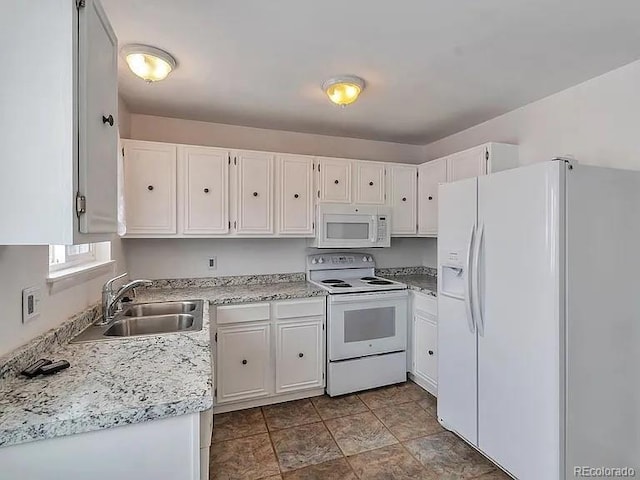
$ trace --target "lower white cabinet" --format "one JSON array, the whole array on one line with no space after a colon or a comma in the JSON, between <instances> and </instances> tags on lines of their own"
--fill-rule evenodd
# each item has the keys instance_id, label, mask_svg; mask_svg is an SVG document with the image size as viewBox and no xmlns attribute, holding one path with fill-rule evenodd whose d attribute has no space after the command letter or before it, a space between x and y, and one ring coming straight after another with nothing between
<instances>
[{"instance_id":1,"label":"lower white cabinet","mask_svg":"<svg viewBox=\"0 0 640 480\"><path fill-rule=\"evenodd\" d=\"M325 382L325 297L218 306L216 312L215 356L216 374L216 413L323 394Z\"/></svg>"},{"instance_id":2,"label":"lower white cabinet","mask_svg":"<svg viewBox=\"0 0 640 480\"><path fill-rule=\"evenodd\" d=\"M416 292L410 292L412 305L411 328L411 364L409 368L410 375L413 380L432 394L437 396L437 301L434 297Z\"/></svg>"}]
</instances>

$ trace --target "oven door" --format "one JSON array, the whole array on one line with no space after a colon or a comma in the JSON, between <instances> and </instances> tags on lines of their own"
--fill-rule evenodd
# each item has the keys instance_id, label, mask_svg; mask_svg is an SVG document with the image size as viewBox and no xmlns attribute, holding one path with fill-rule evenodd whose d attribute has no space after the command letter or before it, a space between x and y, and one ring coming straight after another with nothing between
<instances>
[{"instance_id":1,"label":"oven door","mask_svg":"<svg viewBox=\"0 0 640 480\"><path fill-rule=\"evenodd\" d=\"M318 241L317 246L322 248L371 247L376 245L378 228L376 215L359 214L345 214L327 213L322 215L318 235Z\"/></svg>"},{"instance_id":2,"label":"oven door","mask_svg":"<svg viewBox=\"0 0 640 480\"><path fill-rule=\"evenodd\" d=\"M408 294L406 290L398 291L337 295L329 295L328 322L328 356L330 361L334 361L406 350L408 313Z\"/></svg>"}]
</instances>

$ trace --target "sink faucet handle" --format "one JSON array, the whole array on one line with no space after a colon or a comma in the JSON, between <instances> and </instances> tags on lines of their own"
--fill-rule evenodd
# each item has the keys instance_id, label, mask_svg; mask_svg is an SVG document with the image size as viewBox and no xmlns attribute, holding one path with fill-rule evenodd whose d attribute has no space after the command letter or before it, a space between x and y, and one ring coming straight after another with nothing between
<instances>
[{"instance_id":1,"label":"sink faucet handle","mask_svg":"<svg viewBox=\"0 0 640 480\"><path fill-rule=\"evenodd\" d=\"M104 284L103 291L112 291L112 286L114 282L127 276L129 272L125 272L109 280Z\"/></svg>"}]
</instances>

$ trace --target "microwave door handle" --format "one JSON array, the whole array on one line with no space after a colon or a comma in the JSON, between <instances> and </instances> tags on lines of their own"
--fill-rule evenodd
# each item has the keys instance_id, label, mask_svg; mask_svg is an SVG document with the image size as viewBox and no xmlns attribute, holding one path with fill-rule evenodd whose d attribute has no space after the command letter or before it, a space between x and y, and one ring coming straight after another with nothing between
<instances>
[{"instance_id":1,"label":"microwave door handle","mask_svg":"<svg viewBox=\"0 0 640 480\"><path fill-rule=\"evenodd\" d=\"M378 221L377 216L372 216L370 224L370 231L371 229L370 236L370 241L374 244L377 240L377 229Z\"/></svg>"}]
</instances>

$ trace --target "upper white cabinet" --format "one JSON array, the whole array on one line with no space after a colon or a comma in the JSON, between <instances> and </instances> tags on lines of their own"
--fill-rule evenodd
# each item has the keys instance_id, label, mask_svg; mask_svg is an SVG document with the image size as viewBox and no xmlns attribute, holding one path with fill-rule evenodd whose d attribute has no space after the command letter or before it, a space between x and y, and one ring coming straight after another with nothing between
<instances>
[{"instance_id":1,"label":"upper white cabinet","mask_svg":"<svg viewBox=\"0 0 640 480\"><path fill-rule=\"evenodd\" d=\"M425 163L419 166L418 171L418 233L421 235L437 235L438 227L438 184L447 182L447 159L443 158Z\"/></svg>"},{"instance_id":2,"label":"upper white cabinet","mask_svg":"<svg viewBox=\"0 0 640 480\"><path fill-rule=\"evenodd\" d=\"M409 235L415 235L417 227L417 173L418 167L409 165L394 165L387 167L388 176L388 193L387 198L392 210L391 218L392 224L391 234L396 236Z\"/></svg>"},{"instance_id":3,"label":"upper white cabinet","mask_svg":"<svg viewBox=\"0 0 640 480\"><path fill-rule=\"evenodd\" d=\"M318 161L318 193L318 199L323 202L344 203L352 203L352 160L333 158L319 158Z\"/></svg>"},{"instance_id":4,"label":"upper white cabinet","mask_svg":"<svg viewBox=\"0 0 640 480\"><path fill-rule=\"evenodd\" d=\"M236 197L237 207L236 232L240 234L274 234L273 217L273 168L274 162L273 155L269 153L240 151L236 155Z\"/></svg>"},{"instance_id":5,"label":"upper white cabinet","mask_svg":"<svg viewBox=\"0 0 640 480\"><path fill-rule=\"evenodd\" d=\"M134 234L141 233L155 235L177 234L176 209L176 179L177 169L176 146L169 144L138 141L126 141L124 146L125 203L127 234Z\"/></svg>"},{"instance_id":6,"label":"upper white cabinet","mask_svg":"<svg viewBox=\"0 0 640 480\"><path fill-rule=\"evenodd\" d=\"M475 177L488 174L515 167L518 163L518 147L515 145L496 143L488 143L460 152L458 152L447 157L448 179L449 182Z\"/></svg>"},{"instance_id":7,"label":"upper white cabinet","mask_svg":"<svg viewBox=\"0 0 640 480\"><path fill-rule=\"evenodd\" d=\"M117 50L117 40L99 1L87 0L81 3L67 0L51 0L35 6L29 2L11 2L3 4L0 40L3 45L3 61L0 136L6 161L0 184L0 222L7 227L0 234L0 244L67 244L108 240L117 230Z\"/></svg>"},{"instance_id":8,"label":"upper white cabinet","mask_svg":"<svg viewBox=\"0 0 640 480\"><path fill-rule=\"evenodd\" d=\"M221 149L202 147L185 146L178 147L180 168L182 183L183 231L184 235L223 234L229 232L228 178L230 152Z\"/></svg>"},{"instance_id":9,"label":"upper white cabinet","mask_svg":"<svg viewBox=\"0 0 640 480\"><path fill-rule=\"evenodd\" d=\"M277 158L277 182L276 187L278 207L278 225L277 232L281 235L313 235L314 231L313 216L313 207L314 203L313 192L313 170L314 166L312 157L284 155Z\"/></svg>"},{"instance_id":10,"label":"upper white cabinet","mask_svg":"<svg viewBox=\"0 0 640 480\"><path fill-rule=\"evenodd\" d=\"M357 204L385 204L385 164L380 162L374 162L356 161L352 163L355 171L355 198L354 202Z\"/></svg>"}]
</instances>

